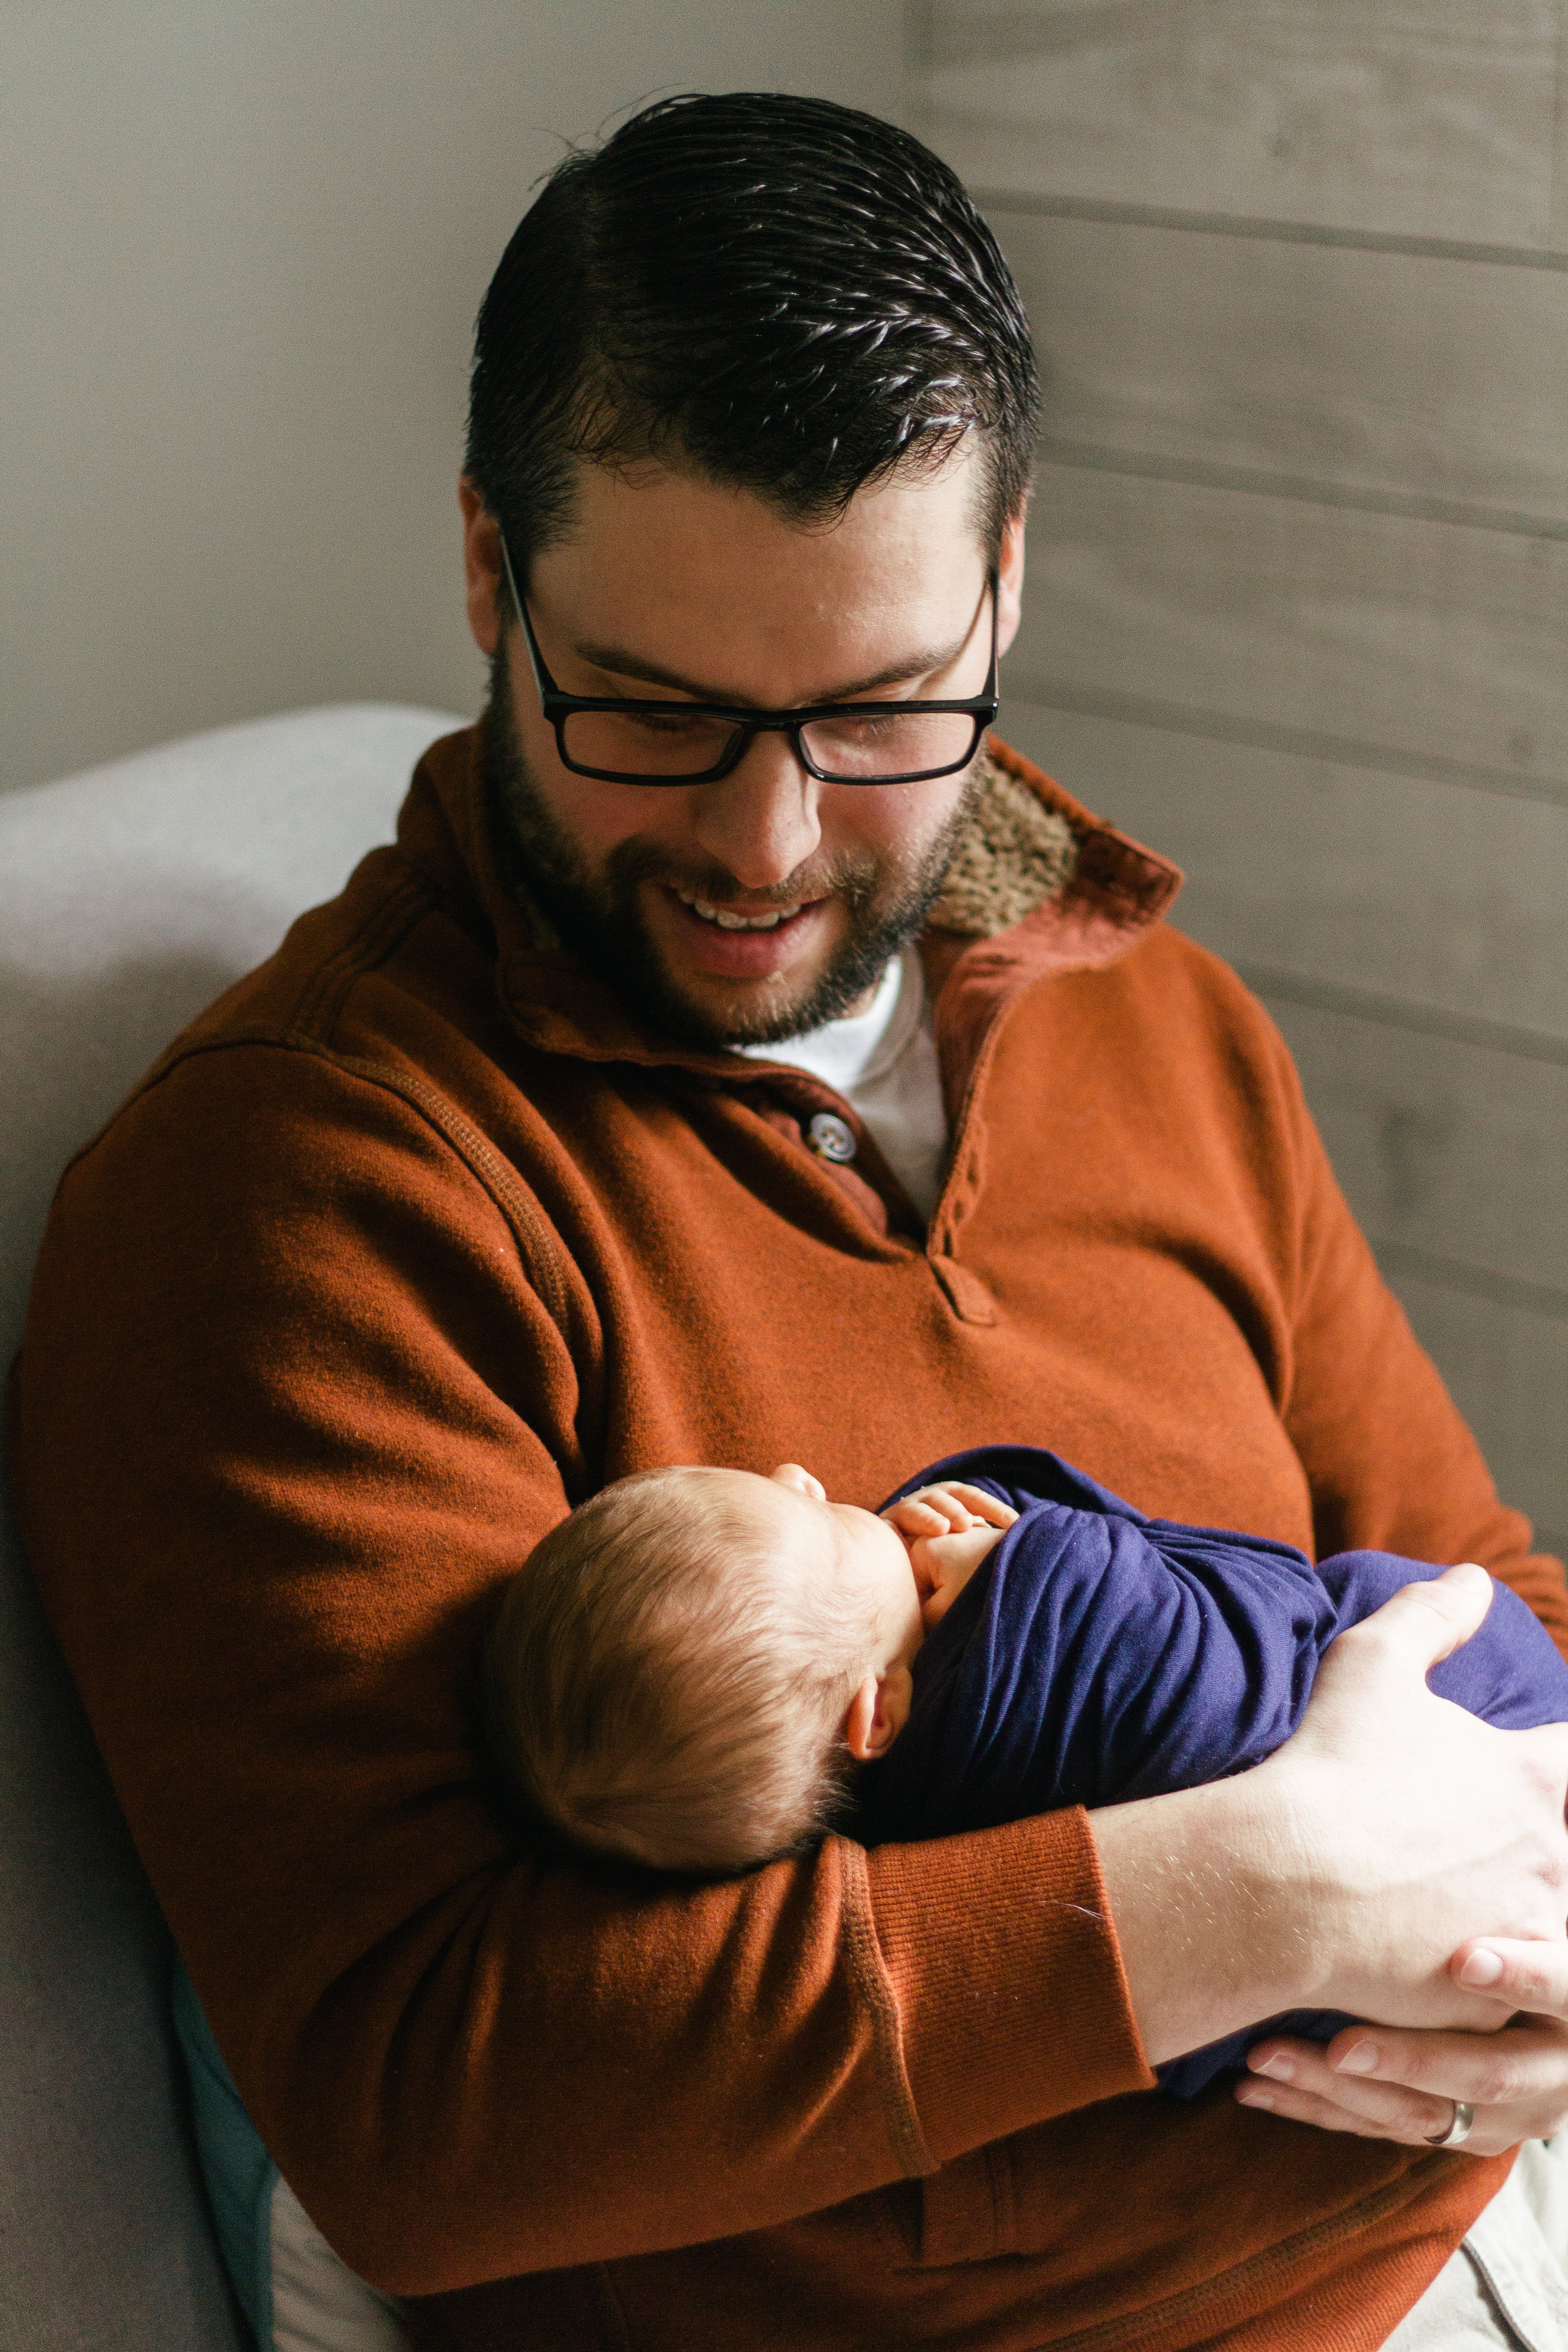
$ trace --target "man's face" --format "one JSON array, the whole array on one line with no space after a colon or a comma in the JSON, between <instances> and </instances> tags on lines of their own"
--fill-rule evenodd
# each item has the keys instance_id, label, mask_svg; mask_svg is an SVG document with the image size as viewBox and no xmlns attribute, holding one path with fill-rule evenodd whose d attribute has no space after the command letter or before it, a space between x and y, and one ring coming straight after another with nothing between
<instances>
[{"instance_id":1,"label":"man's face","mask_svg":"<svg viewBox=\"0 0 1568 2352\"><path fill-rule=\"evenodd\" d=\"M525 862L530 886L570 946L664 1030L700 1045L778 1041L857 1007L941 887L970 788L968 772L912 785L823 785L800 768L786 736L756 736L731 774L710 783L663 787L596 782L565 769L542 716L520 629L497 630L498 531L464 484L469 617L478 643L492 657L491 782L501 821ZM781 709L835 699L975 696L985 685L991 622L970 455L963 451L938 473L900 477L859 493L840 520L817 528L790 523L753 496L676 472L582 467L571 536L536 557L523 589L544 661L563 691L588 697L642 695ZM1004 546L998 643L1014 635L1022 569L1021 526Z\"/></svg>"}]
</instances>

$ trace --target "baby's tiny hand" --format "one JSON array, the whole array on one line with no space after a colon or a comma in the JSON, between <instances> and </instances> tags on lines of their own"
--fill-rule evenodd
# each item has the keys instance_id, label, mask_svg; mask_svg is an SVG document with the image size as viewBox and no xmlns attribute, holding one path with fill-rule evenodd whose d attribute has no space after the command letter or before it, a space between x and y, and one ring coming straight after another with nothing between
<instances>
[{"instance_id":1,"label":"baby's tiny hand","mask_svg":"<svg viewBox=\"0 0 1568 2352\"><path fill-rule=\"evenodd\" d=\"M1020 1516L1014 1508L981 1489L962 1482L942 1482L921 1489L893 1505L882 1515L905 1540L921 1603L921 1620L930 1633L1001 1536Z\"/></svg>"},{"instance_id":2,"label":"baby's tiny hand","mask_svg":"<svg viewBox=\"0 0 1568 2352\"><path fill-rule=\"evenodd\" d=\"M965 1533L978 1524L1000 1530L1011 1526L1019 1515L1012 1507L984 1491L962 1482L945 1482L924 1487L895 1503L882 1516L909 1539Z\"/></svg>"}]
</instances>

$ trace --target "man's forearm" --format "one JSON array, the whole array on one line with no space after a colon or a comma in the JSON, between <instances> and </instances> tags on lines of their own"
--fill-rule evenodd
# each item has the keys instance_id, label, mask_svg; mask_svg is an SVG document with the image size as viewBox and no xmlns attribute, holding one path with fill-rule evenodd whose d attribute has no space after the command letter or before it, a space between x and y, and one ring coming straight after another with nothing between
<instances>
[{"instance_id":1,"label":"man's forearm","mask_svg":"<svg viewBox=\"0 0 1568 2352\"><path fill-rule=\"evenodd\" d=\"M1274 1785L1248 1773L1202 1788L1107 1808L1089 1817L1110 1898L1133 2012L1146 2057L1152 2067L1305 2001L1319 1966L1300 1914L1291 1916L1287 1889L1302 1873L1291 1815L1273 1801Z\"/></svg>"}]
</instances>

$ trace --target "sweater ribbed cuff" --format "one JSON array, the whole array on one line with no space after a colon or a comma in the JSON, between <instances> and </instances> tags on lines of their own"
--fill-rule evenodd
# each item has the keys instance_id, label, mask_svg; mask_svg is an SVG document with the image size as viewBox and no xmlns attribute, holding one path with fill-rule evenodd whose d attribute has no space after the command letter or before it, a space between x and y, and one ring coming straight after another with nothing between
<instances>
[{"instance_id":1,"label":"sweater ribbed cuff","mask_svg":"<svg viewBox=\"0 0 1568 2352\"><path fill-rule=\"evenodd\" d=\"M998 1828L921 1844L883 1846L868 1857L877 1939L900 2008L905 2066L925 2142L938 2162L1099 2100L1154 2086L1141 2047L1087 1815L1077 1808Z\"/></svg>"}]
</instances>

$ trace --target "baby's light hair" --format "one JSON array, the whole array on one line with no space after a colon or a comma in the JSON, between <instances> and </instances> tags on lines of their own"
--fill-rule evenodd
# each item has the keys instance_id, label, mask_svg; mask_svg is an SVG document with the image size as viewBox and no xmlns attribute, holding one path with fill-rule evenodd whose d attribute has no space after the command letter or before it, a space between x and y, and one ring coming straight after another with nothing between
<instances>
[{"instance_id":1,"label":"baby's light hair","mask_svg":"<svg viewBox=\"0 0 1568 2352\"><path fill-rule=\"evenodd\" d=\"M783 1538L770 1536L761 1496L748 1496L737 1473L668 1467L637 1474L606 1487L543 1538L510 1586L486 1652L487 1704L496 1756L528 1803L574 1843L649 1866L709 1874L734 1872L801 1847L826 1828L851 1766L841 1738L844 1716L875 1648L874 1612L852 1583L835 1576L831 1546L804 1547L780 1569Z\"/></svg>"}]
</instances>

